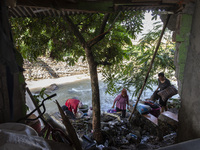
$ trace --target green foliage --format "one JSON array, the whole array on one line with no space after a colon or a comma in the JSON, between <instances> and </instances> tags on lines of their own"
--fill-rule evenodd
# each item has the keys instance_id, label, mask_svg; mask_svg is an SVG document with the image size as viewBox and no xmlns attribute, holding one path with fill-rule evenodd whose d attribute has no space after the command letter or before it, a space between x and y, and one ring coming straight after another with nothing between
<instances>
[{"instance_id":1,"label":"green foliage","mask_svg":"<svg viewBox=\"0 0 200 150\"><path fill-rule=\"evenodd\" d=\"M34 100L36 101L37 105L41 105L40 104L41 99L44 99L49 96L49 95L45 93L46 88L42 88L38 95L33 95ZM25 106L26 112L30 109L29 108L26 104Z\"/></svg>"},{"instance_id":2,"label":"green foliage","mask_svg":"<svg viewBox=\"0 0 200 150\"><path fill-rule=\"evenodd\" d=\"M142 20L144 19L144 12L140 11L127 11L129 12L124 12L121 14L121 18L118 20L121 22L119 22L121 26L125 28L127 33L131 36L132 39L135 39L136 38L136 34L139 34L143 28Z\"/></svg>"},{"instance_id":3,"label":"green foliage","mask_svg":"<svg viewBox=\"0 0 200 150\"><path fill-rule=\"evenodd\" d=\"M64 18L60 17L55 18L49 17L44 18L12 18L10 19L12 26L13 33L16 45L25 59L34 60L39 56L44 55L49 56L57 60L63 60L63 57L71 66L77 61L79 57L83 56L85 61L85 54L84 50L82 46L69 27ZM125 53L123 51L124 47L131 44L131 37L135 37L136 33L142 32L142 20L145 12L137 11L132 11L130 12L125 12L121 13L119 17L115 20L117 13L110 13L105 28L105 32L109 30L111 26L112 27L111 31L98 43L92 47L92 51L94 56L97 63L101 64L105 61L108 63L116 63L120 61ZM99 36L105 14L75 14L70 16L70 17L79 30L82 35L87 42L91 41L94 37Z\"/></svg>"},{"instance_id":4,"label":"green foliage","mask_svg":"<svg viewBox=\"0 0 200 150\"><path fill-rule=\"evenodd\" d=\"M46 88L42 88L39 94L37 95L33 95L34 98L37 104L39 105L41 99L44 99L49 96L49 95L45 93Z\"/></svg>"},{"instance_id":5,"label":"green foliage","mask_svg":"<svg viewBox=\"0 0 200 150\"><path fill-rule=\"evenodd\" d=\"M135 96L138 94L142 86L146 76L156 45L159 37L161 33L161 24L157 22L153 30L143 36L137 45L130 46L124 51L128 57L124 57L119 65L114 65L104 68L103 72L104 80L108 85L107 92L111 94L118 92L123 88L127 88L128 90L132 87L134 87L136 91L129 91ZM163 38L150 73L146 84L145 89L152 89L152 85L157 84L157 74L160 72L165 72L166 78L167 76L170 80L174 73L175 68L173 62L175 44L171 42L171 32L167 29Z\"/></svg>"},{"instance_id":6,"label":"green foliage","mask_svg":"<svg viewBox=\"0 0 200 150\"><path fill-rule=\"evenodd\" d=\"M171 101L170 102L168 105L169 110L171 108L176 108L178 111L181 107L181 100L180 99L176 99L170 98Z\"/></svg>"},{"instance_id":7,"label":"green foliage","mask_svg":"<svg viewBox=\"0 0 200 150\"><path fill-rule=\"evenodd\" d=\"M16 45L20 51L23 57L23 58L31 60L36 60L37 57L40 56L44 55L49 56L58 60L63 60L64 55L65 56L69 56L69 54L74 57L74 49L78 49L78 52L76 56L84 55L84 51L80 47L80 45L76 45L77 41L72 32L70 32L68 28L69 28L65 21L61 18L56 18L48 17L46 18L12 18L10 19L12 27L14 37Z\"/></svg>"}]
</instances>

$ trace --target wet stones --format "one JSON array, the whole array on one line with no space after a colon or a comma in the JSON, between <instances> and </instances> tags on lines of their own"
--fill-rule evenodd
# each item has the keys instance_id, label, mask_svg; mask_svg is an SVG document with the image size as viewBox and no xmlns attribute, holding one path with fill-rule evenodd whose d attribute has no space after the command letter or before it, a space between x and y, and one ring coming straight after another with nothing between
<instances>
[{"instance_id":1,"label":"wet stones","mask_svg":"<svg viewBox=\"0 0 200 150\"><path fill-rule=\"evenodd\" d=\"M50 93L58 89L59 87L55 84L51 84L51 85L47 87L45 91L46 93Z\"/></svg>"}]
</instances>

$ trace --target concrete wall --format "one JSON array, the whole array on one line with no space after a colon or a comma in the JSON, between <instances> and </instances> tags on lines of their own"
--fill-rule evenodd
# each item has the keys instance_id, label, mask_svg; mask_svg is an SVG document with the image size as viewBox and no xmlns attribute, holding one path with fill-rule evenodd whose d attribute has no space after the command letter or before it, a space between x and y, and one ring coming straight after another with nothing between
<instances>
[{"instance_id":1,"label":"concrete wall","mask_svg":"<svg viewBox=\"0 0 200 150\"><path fill-rule=\"evenodd\" d=\"M179 48L178 57L179 55L179 59L176 60L180 60L180 56L187 61L186 62L185 64L183 60L183 64L177 63L179 68L179 70L178 74L180 80L182 84L181 95L181 108L179 112L179 118L178 137L178 141L184 141L200 137L200 0L196 0L195 9L193 16L192 21L191 20L191 16L186 16L186 18L190 18L188 20L192 22L191 27L191 33L187 31L186 35L188 34L190 37L188 42L187 38L182 40L186 42ZM187 23L187 21L185 23L180 25L188 24Z\"/></svg>"},{"instance_id":2,"label":"concrete wall","mask_svg":"<svg viewBox=\"0 0 200 150\"><path fill-rule=\"evenodd\" d=\"M189 43L191 31L193 14L194 13L195 5L193 4L188 4L182 13L177 14L176 32L176 48L175 57L176 75L177 80L178 78L179 95L181 95L182 86L184 77L184 72L186 61L188 51L189 47Z\"/></svg>"}]
</instances>

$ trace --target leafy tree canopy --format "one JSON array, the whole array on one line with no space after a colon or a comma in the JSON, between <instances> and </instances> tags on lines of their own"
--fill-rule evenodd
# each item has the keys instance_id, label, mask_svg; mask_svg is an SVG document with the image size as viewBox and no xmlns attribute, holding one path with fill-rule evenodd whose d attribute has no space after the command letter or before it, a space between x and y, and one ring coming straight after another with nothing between
<instances>
[{"instance_id":1,"label":"leafy tree canopy","mask_svg":"<svg viewBox=\"0 0 200 150\"><path fill-rule=\"evenodd\" d=\"M77 39L74 35L72 31L70 31L69 26L63 17L51 18L53 17L48 17L44 18L11 18L11 23L14 35L15 42L22 55L25 59L34 60L39 56L46 55L58 60L62 60L68 56L72 56L67 58L67 62L68 60L70 64L74 64L77 59L81 56L85 57L85 53L82 47ZM116 63L123 59L124 50L127 45L131 45L131 38L135 38L137 33L142 32L142 20L144 17L144 12L138 11L132 11L130 12L124 12L119 15L114 13L110 14L78 14L72 15L70 17L78 28L81 33L86 41L89 42L93 39L99 36L100 31L103 25L103 22L107 15L108 17L107 21L105 25L105 31L110 31L105 36L103 40L93 46L92 49L93 55L95 56L95 60L98 64L111 63Z\"/></svg>"}]
</instances>

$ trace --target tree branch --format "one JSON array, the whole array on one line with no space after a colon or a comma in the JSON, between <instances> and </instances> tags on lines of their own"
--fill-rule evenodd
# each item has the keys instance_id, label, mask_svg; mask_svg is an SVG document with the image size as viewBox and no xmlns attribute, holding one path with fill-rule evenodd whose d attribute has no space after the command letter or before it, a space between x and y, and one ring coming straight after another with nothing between
<instances>
[{"instance_id":1,"label":"tree branch","mask_svg":"<svg viewBox=\"0 0 200 150\"><path fill-rule=\"evenodd\" d=\"M92 51L90 46L89 48L89 46L80 32L73 22L69 17L67 14L64 18L64 19L69 25L72 31L73 31L75 36L77 37L85 51L87 59L89 64L92 63L94 63L96 66L97 64L94 59L94 57Z\"/></svg>"},{"instance_id":2,"label":"tree branch","mask_svg":"<svg viewBox=\"0 0 200 150\"><path fill-rule=\"evenodd\" d=\"M84 38L81 33L80 33L78 29L73 22L69 17L67 14L64 18L64 19L69 25L71 29L74 33L74 34L79 40L81 44L84 49L87 47L87 44Z\"/></svg>"},{"instance_id":3,"label":"tree branch","mask_svg":"<svg viewBox=\"0 0 200 150\"><path fill-rule=\"evenodd\" d=\"M120 11L115 18L109 29L105 32L104 33L106 23L109 17L109 14L106 14L104 17L104 19L101 27L100 34L88 42L88 45L91 47L100 41L105 37L105 35L109 33L109 32L113 27L117 19L121 13Z\"/></svg>"},{"instance_id":4,"label":"tree branch","mask_svg":"<svg viewBox=\"0 0 200 150\"><path fill-rule=\"evenodd\" d=\"M81 24L83 25L81 31L82 34L88 27L90 25L94 22L92 21L90 21L90 22L86 24L87 23L84 24L81 23L83 23L83 21L87 20L87 19L92 17L93 14L89 14L91 15L89 16L83 20L78 23L77 26L80 25L81 25Z\"/></svg>"},{"instance_id":5,"label":"tree branch","mask_svg":"<svg viewBox=\"0 0 200 150\"><path fill-rule=\"evenodd\" d=\"M103 21L101 26L100 33L101 34L104 32L106 24L109 18L110 14L106 13L108 14L105 14Z\"/></svg>"},{"instance_id":6,"label":"tree branch","mask_svg":"<svg viewBox=\"0 0 200 150\"><path fill-rule=\"evenodd\" d=\"M99 41L105 37L105 36L108 32L105 34L104 32L106 25L107 22L109 18L110 14L109 15L108 13L104 15L104 17L103 21L101 25L100 32L98 36L88 42L88 46L89 44L91 48L93 45L94 45Z\"/></svg>"}]
</instances>

